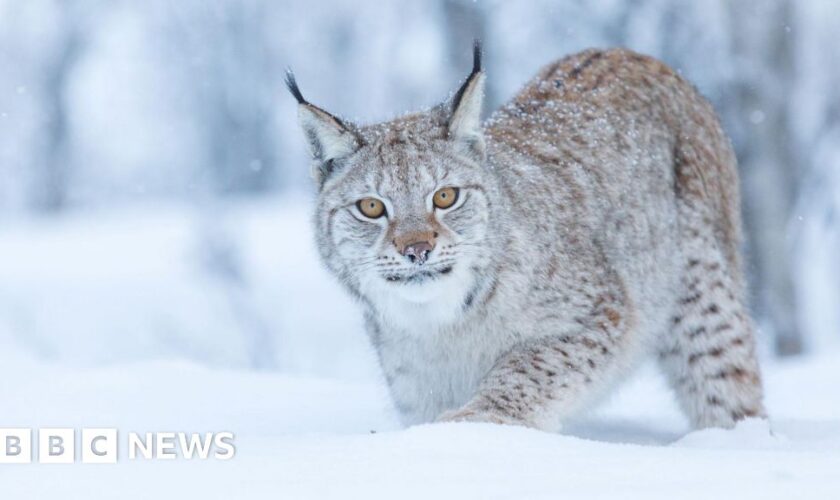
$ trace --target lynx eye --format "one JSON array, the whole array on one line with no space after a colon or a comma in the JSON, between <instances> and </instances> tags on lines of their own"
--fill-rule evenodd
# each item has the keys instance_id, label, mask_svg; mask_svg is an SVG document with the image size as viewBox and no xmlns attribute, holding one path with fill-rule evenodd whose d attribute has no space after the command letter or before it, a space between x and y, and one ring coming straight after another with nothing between
<instances>
[{"instance_id":1,"label":"lynx eye","mask_svg":"<svg viewBox=\"0 0 840 500\"><path fill-rule=\"evenodd\" d=\"M356 205L360 212L365 216L372 219L377 219L385 214L385 207L383 201L369 197L361 199L356 202Z\"/></svg>"},{"instance_id":2,"label":"lynx eye","mask_svg":"<svg viewBox=\"0 0 840 500\"><path fill-rule=\"evenodd\" d=\"M457 201L459 194L459 189L454 187L444 187L436 192L433 197L433 203L436 208L443 209L449 208Z\"/></svg>"}]
</instances>

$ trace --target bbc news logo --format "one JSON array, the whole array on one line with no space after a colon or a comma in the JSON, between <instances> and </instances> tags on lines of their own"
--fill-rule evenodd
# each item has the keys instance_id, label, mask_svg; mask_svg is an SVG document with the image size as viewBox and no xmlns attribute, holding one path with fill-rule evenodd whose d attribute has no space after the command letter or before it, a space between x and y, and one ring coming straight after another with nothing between
<instances>
[{"instance_id":1,"label":"bbc news logo","mask_svg":"<svg viewBox=\"0 0 840 500\"><path fill-rule=\"evenodd\" d=\"M228 460L235 457L234 434L230 432L206 433L194 433L172 432L142 433L129 432L125 441L128 459L171 460L179 458ZM118 461L118 430L111 428L81 428L80 440L76 441L77 431L71 428L42 428L37 430L37 463L60 464L75 463L79 456L82 463L101 464L112 464ZM28 428L0 428L0 464L29 463L33 462L33 430Z\"/></svg>"}]
</instances>

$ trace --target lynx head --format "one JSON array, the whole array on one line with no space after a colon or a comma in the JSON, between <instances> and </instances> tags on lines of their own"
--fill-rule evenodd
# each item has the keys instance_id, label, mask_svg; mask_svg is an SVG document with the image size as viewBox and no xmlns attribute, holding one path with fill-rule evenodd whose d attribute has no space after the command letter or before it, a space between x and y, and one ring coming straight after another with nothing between
<instances>
[{"instance_id":1,"label":"lynx head","mask_svg":"<svg viewBox=\"0 0 840 500\"><path fill-rule=\"evenodd\" d=\"M454 96L435 108L376 125L360 126L346 122L306 101L290 72L287 76L288 88L298 101L299 122L308 141L313 162L313 176L319 188L315 221L320 252L328 267L356 294L380 312L387 314L388 304L400 303L409 307L446 309L446 312L426 310L423 314L454 316L480 282L494 256L489 227L499 194L494 175L485 167L485 147L481 123L485 76L482 72L480 46L475 43L473 71Z\"/></svg>"}]
</instances>

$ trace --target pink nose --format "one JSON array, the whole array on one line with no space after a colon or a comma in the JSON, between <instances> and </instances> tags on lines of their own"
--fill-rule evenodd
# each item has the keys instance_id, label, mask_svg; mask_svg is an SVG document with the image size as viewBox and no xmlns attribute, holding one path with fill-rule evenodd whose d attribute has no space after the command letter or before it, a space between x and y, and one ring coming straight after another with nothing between
<instances>
[{"instance_id":1,"label":"pink nose","mask_svg":"<svg viewBox=\"0 0 840 500\"><path fill-rule=\"evenodd\" d=\"M434 247L430 242L424 241L410 243L404 247L401 253L413 263L422 264L426 262L430 253Z\"/></svg>"}]
</instances>

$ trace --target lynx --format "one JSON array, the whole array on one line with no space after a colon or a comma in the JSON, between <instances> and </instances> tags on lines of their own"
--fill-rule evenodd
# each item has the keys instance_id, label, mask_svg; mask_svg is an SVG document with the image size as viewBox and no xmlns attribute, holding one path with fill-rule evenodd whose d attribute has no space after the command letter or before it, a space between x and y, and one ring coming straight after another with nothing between
<instances>
[{"instance_id":1,"label":"lynx","mask_svg":"<svg viewBox=\"0 0 840 500\"><path fill-rule=\"evenodd\" d=\"M319 250L324 263L364 308L367 329L397 409L405 425L436 421L471 421L505 423L554 430L590 406L648 356L657 359L693 427L731 427L740 419L764 414L752 323L744 304L744 287L739 256L740 222L736 158L712 108L691 85L663 63L625 49L590 50L561 59L543 68L514 98L482 122L485 77L479 43L475 43L473 71L452 97L430 110L367 126L346 122L305 100L291 71L286 84L298 103L299 122L310 146L318 192L314 221Z\"/></svg>"}]
</instances>

